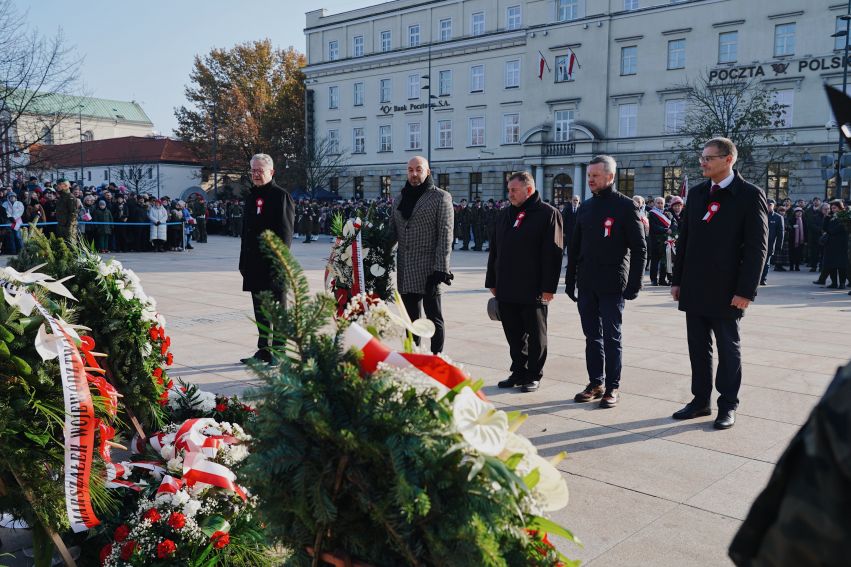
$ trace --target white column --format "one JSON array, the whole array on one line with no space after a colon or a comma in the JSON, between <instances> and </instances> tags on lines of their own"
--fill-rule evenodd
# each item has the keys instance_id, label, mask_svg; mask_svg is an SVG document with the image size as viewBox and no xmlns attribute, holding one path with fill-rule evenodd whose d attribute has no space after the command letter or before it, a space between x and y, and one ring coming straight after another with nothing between
<instances>
[{"instance_id":1,"label":"white column","mask_svg":"<svg viewBox=\"0 0 851 567\"><path fill-rule=\"evenodd\" d=\"M583 170L583 166L581 163L577 163L574 168L573 182L574 186L574 194L579 195L581 200L584 200L586 198L585 193L585 176Z\"/></svg>"},{"instance_id":2,"label":"white column","mask_svg":"<svg viewBox=\"0 0 851 567\"><path fill-rule=\"evenodd\" d=\"M548 198L546 196L544 184L544 169L543 165L535 166L535 182L536 188L540 195L542 199Z\"/></svg>"}]
</instances>

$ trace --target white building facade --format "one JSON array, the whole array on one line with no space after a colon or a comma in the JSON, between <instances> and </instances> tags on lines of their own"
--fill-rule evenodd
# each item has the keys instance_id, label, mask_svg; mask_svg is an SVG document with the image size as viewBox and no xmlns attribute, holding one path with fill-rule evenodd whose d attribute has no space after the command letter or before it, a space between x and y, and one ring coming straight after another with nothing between
<instances>
[{"instance_id":1,"label":"white building facade","mask_svg":"<svg viewBox=\"0 0 851 567\"><path fill-rule=\"evenodd\" d=\"M436 183L452 192L454 200L504 198L506 173L518 170L532 171L543 197L561 204L573 194L587 196L585 165L594 154L611 153L619 163L618 189L629 194L655 195L678 191L683 172L679 159L683 139L675 133L686 116L686 84L702 73L713 82L756 80L772 92L773 99L785 106L781 126L774 132L784 147L782 162L766 164L764 179L752 179L774 197L804 198L833 192L830 182L822 181L820 155L835 153L839 137L822 88L823 83L842 86L844 37L830 37L841 25L847 4L827 0L475 0L398 0L331 16L322 9L306 13L307 65L306 69L308 142L326 139L348 156L348 165L331 184L343 197L358 196L369 198L398 193L405 179L405 163L414 155L430 155ZM539 63L544 59L544 72L539 79Z\"/></svg>"}]
</instances>

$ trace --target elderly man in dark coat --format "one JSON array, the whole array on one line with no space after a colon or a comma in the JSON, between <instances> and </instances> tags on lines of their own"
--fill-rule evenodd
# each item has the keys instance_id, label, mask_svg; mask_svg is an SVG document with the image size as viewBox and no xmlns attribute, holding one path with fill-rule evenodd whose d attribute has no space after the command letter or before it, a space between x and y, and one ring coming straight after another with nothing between
<instances>
[{"instance_id":1,"label":"elderly man in dark coat","mask_svg":"<svg viewBox=\"0 0 851 567\"><path fill-rule=\"evenodd\" d=\"M733 167L737 158L737 150L733 142L725 138L715 138L706 142L700 160L704 176L709 179L690 190L683 216L674 264L672 296L686 316L693 400L672 416L676 419L688 419L710 415L710 397L712 393L712 335L716 339L719 362L715 383L719 392L718 413L714 425L716 429L728 429L734 425L742 374L741 352L739 331L741 318L756 295L768 252L768 208L765 194L760 188L745 181Z\"/></svg>"},{"instance_id":2,"label":"elderly man in dark coat","mask_svg":"<svg viewBox=\"0 0 851 567\"><path fill-rule=\"evenodd\" d=\"M559 211L543 201L536 190L532 176L527 171L511 174L508 184L508 195L511 206L499 210L491 235L485 285L497 299L500 318L509 347L511 359L511 375L497 384L501 388L520 387L522 392L531 392L538 389L547 355L547 326L548 304L553 300L560 274L563 251L563 219Z\"/></svg>"},{"instance_id":3,"label":"elderly man in dark coat","mask_svg":"<svg viewBox=\"0 0 851 567\"><path fill-rule=\"evenodd\" d=\"M398 243L397 256L397 285L406 310L412 319L419 318L422 306L426 317L435 324L435 333L431 339L431 351L436 354L443 350L445 331L440 298L440 284L451 285L450 260L453 240L454 214L452 201L449 193L437 187L433 182L428 162L424 157L416 156L409 161L407 167L407 182L396 202L397 206L393 211L390 220L390 238ZM419 338L415 337L418 345Z\"/></svg>"},{"instance_id":4,"label":"elderly man in dark coat","mask_svg":"<svg viewBox=\"0 0 851 567\"><path fill-rule=\"evenodd\" d=\"M245 207L239 263L239 269L243 279L243 290L251 293L255 318L258 324L267 328L271 326L269 320L262 314L260 293L269 290L280 303L285 303L286 299L284 290L276 280L271 262L261 250L260 237L265 230L272 230L289 248L292 243L295 218L295 204L289 193L273 181L274 167L272 158L266 154L255 154L250 161L252 187ZM264 332L259 330L255 359L265 362L272 362L273 358L268 347L279 346Z\"/></svg>"}]
</instances>

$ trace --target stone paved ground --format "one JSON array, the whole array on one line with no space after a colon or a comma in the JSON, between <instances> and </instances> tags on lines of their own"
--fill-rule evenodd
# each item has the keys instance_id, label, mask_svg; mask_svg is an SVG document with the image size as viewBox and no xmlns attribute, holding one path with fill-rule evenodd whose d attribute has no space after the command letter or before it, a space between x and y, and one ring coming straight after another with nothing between
<instances>
[{"instance_id":1,"label":"stone paved ground","mask_svg":"<svg viewBox=\"0 0 851 567\"><path fill-rule=\"evenodd\" d=\"M621 405L612 411L572 402L573 395L586 384L583 337L574 304L561 293L550 307L549 357L541 390L527 394L497 390L495 383L507 375L508 355L500 325L487 319L484 306L489 294L483 287L486 253L456 252L452 258L456 281L443 297L447 326L447 354L488 384L484 392L497 404L531 414L521 430L548 456L566 450L569 456L560 465L571 491L570 505L555 517L586 542L583 550L560 545L565 553L595 567L647 565L679 567L729 565L726 548L787 444L824 391L837 367L847 362L851 340L851 298L843 292L822 289L810 283L813 273L773 273L743 322L744 382L736 427L723 432L712 429L712 417L685 422L672 421L670 414L691 399L684 317L671 302L666 288L649 288L626 307L624 329L624 367ZM214 237L190 253L118 255L124 263L139 273L147 292L156 297L167 320L176 362L173 373L219 393L240 392L254 383L238 360L252 353L256 332L251 321L251 298L242 291L237 266L239 240L226 237ZM313 289L320 289L329 240L324 236L317 243L294 243L294 252L306 270ZM23 540L0 533L10 547Z\"/></svg>"}]
</instances>

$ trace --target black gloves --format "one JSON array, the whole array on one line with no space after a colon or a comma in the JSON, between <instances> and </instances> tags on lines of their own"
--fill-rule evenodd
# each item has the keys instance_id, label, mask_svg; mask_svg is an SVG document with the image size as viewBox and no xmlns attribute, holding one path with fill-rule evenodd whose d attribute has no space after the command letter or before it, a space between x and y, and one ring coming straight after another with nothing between
<instances>
[{"instance_id":1,"label":"black gloves","mask_svg":"<svg viewBox=\"0 0 851 567\"><path fill-rule=\"evenodd\" d=\"M565 292L567 295L573 302L577 302L576 285L575 281L571 280L565 280Z\"/></svg>"},{"instance_id":2,"label":"black gloves","mask_svg":"<svg viewBox=\"0 0 851 567\"><path fill-rule=\"evenodd\" d=\"M637 298L638 294L638 289L634 288L627 287L623 293L623 298L626 300L633 300Z\"/></svg>"},{"instance_id":3,"label":"black gloves","mask_svg":"<svg viewBox=\"0 0 851 567\"><path fill-rule=\"evenodd\" d=\"M454 278L454 274L440 271L435 271L429 276L428 276L426 284L428 288L435 287L439 284L442 283L446 285L451 285L451 283Z\"/></svg>"}]
</instances>

